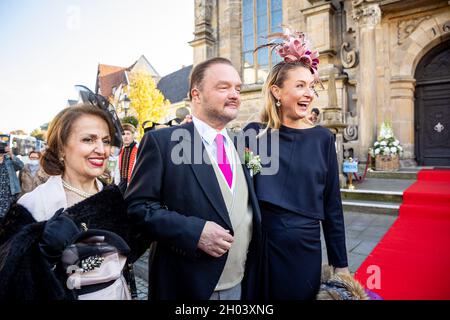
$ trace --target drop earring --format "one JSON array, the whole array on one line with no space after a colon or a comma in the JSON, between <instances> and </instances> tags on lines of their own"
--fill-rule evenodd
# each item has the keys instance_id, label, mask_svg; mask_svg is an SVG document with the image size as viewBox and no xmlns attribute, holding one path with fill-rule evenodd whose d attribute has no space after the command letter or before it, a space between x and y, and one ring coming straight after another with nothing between
<instances>
[{"instance_id":1,"label":"drop earring","mask_svg":"<svg viewBox=\"0 0 450 320\"><path fill-rule=\"evenodd\" d=\"M279 99L278 99L276 103L276 107L280 108L281 107L281 103Z\"/></svg>"}]
</instances>

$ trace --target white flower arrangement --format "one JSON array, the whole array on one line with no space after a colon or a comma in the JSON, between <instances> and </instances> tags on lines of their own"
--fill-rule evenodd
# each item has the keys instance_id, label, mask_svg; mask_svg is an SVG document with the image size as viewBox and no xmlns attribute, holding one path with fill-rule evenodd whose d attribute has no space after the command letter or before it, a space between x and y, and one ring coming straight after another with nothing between
<instances>
[{"instance_id":1,"label":"white flower arrangement","mask_svg":"<svg viewBox=\"0 0 450 320\"><path fill-rule=\"evenodd\" d=\"M245 162L247 167L250 171L250 174L252 177L261 171L262 168L260 156L258 155L255 156L252 151L251 151L247 148L246 147L245 154Z\"/></svg>"},{"instance_id":2,"label":"white flower arrangement","mask_svg":"<svg viewBox=\"0 0 450 320\"><path fill-rule=\"evenodd\" d=\"M373 147L369 149L369 152L372 157L375 157L377 155L398 155L400 156L403 152L403 148L398 140L394 136L392 128L390 124L385 121L381 127L380 134L378 138L374 143Z\"/></svg>"}]
</instances>

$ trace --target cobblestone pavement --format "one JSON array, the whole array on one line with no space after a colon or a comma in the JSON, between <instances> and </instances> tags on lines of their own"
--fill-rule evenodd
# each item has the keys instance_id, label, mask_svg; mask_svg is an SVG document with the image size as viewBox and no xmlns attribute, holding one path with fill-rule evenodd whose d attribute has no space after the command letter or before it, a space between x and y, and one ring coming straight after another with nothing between
<instances>
[{"instance_id":1,"label":"cobblestone pavement","mask_svg":"<svg viewBox=\"0 0 450 320\"><path fill-rule=\"evenodd\" d=\"M348 255L349 267L352 274L354 273L374 248L397 218L396 216L364 213L350 212L345 212L344 217L346 229L346 242ZM146 300L148 292L148 285L146 280L141 277L136 276L136 282L138 294L138 300ZM322 255L323 263L327 263L327 257L325 243L322 235ZM143 264L147 264L148 255L146 254L140 259L139 263Z\"/></svg>"},{"instance_id":2,"label":"cobblestone pavement","mask_svg":"<svg viewBox=\"0 0 450 320\"><path fill-rule=\"evenodd\" d=\"M358 268L378 243L397 218L397 216L365 213L347 212L344 215L346 234L346 243L349 266L350 272L353 274ZM323 263L327 263L327 257L325 244L322 233L322 257Z\"/></svg>"}]
</instances>

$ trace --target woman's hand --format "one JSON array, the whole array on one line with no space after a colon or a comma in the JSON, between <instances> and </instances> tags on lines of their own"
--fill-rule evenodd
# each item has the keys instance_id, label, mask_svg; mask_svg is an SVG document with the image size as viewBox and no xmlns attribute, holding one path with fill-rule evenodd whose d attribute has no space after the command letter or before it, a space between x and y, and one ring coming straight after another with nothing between
<instances>
[{"instance_id":1,"label":"woman's hand","mask_svg":"<svg viewBox=\"0 0 450 320\"><path fill-rule=\"evenodd\" d=\"M350 272L348 267L343 267L345 268L335 268L334 271L336 273L342 273L350 275Z\"/></svg>"},{"instance_id":2,"label":"woman's hand","mask_svg":"<svg viewBox=\"0 0 450 320\"><path fill-rule=\"evenodd\" d=\"M62 208L57 211L53 217L46 222L39 244L41 253L52 263L57 262L60 258L64 249L70 244L75 235L76 235L81 231L72 219L66 214Z\"/></svg>"}]
</instances>

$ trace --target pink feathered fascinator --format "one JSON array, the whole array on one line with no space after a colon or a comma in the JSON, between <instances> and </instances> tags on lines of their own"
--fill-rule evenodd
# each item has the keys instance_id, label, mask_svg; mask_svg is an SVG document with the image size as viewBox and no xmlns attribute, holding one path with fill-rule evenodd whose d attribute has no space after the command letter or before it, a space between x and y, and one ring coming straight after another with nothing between
<instances>
[{"instance_id":1,"label":"pink feathered fascinator","mask_svg":"<svg viewBox=\"0 0 450 320\"><path fill-rule=\"evenodd\" d=\"M284 28L284 32L274 33L267 36L267 39L273 39L271 42L257 47L254 51L258 50L265 47L271 47L282 59L283 57L285 63L301 62L309 67L314 76L316 81L320 82L319 76L317 71L319 62L319 54L317 50L312 51L310 42L306 37L304 33L296 31L292 31L288 28ZM276 39L280 40L282 41L276 41Z\"/></svg>"}]
</instances>

